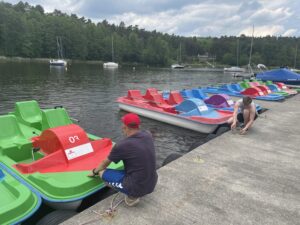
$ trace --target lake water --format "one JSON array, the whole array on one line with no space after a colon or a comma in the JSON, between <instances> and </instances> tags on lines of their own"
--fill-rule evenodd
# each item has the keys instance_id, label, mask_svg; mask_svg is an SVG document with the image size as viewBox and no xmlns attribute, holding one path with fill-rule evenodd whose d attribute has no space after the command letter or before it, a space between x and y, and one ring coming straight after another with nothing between
<instances>
[{"instance_id":1,"label":"lake water","mask_svg":"<svg viewBox=\"0 0 300 225\"><path fill-rule=\"evenodd\" d=\"M0 114L4 114L13 110L15 101L37 100L42 108L50 108L60 105L66 108L70 116L79 120L79 125L85 129L86 131L101 137L109 137L115 142L122 139L121 125L120 118L126 113L119 110L117 103L115 101L119 96L126 95L128 89L139 89L143 92L150 87L154 87L160 90L175 90L196 87L211 84L230 82L232 78L231 76L222 72L207 72L196 70L172 70L168 68L142 68L138 67L134 70L130 67L126 67L115 70L103 70L102 65L90 64L73 64L69 66L67 71L59 68L49 68L49 65L44 63L0 63ZM155 142L157 157L157 166L159 167L164 159L171 153L177 152L182 153L188 152L193 144L204 139L207 135L169 125L146 118L142 118L142 128L150 131L153 135Z\"/></svg>"}]
</instances>

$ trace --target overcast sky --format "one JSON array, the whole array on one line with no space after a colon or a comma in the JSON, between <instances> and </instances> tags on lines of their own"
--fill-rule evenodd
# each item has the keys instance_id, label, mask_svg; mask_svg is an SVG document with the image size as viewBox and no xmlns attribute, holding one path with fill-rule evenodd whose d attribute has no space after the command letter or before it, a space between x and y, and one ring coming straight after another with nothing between
<instances>
[{"instance_id":1,"label":"overcast sky","mask_svg":"<svg viewBox=\"0 0 300 225\"><path fill-rule=\"evenodd\" d=\"M264 36L268 35L283 36L300 36L300 0L197 0L99 0L27 0L32 5L40 4L44 8L46 12L52 12L55 8L69 14L73 13L90 19L94 22L98 22L106 19L108 22L118 24L122 21L127 25L138 25L139 28L143 28L150 31L155 30L166 33L187 36L213 36L232 35L234 36L242 34L251 35L252 31L252 25L256 26L254 36ZM5 2L16 3L19 1L11 0L5 0Z\"/></svg>"}]
</instances>

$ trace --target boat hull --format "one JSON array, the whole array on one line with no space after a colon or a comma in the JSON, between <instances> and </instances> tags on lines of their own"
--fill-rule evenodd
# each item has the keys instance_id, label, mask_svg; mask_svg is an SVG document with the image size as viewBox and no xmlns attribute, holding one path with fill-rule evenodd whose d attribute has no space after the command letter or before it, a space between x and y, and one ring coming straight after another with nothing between
<instances>
[{"instance_id":1,"label":"boat hull","mask_svg":"<svg viewBox=\"0 0 300 225\"><path fill-rule=\"evenodd\" d=\"M113 69L118 68L118 63L110 62L106 62L108 63L103 63L103 68Z\"/></svg>"},{"instance_id":2,"label":"boat hull","mask_svg":"<svg viewBox=\"0 0 300 225\"><path fill-rule=\"evenodd\" d=\"M44 203L54 209L59 210L73 210L73 211L77 210L80 205L81 205L82 201L82 199L79 200L71 202L56 202L44 200Z\"/></svg>"},{"instance_id":3,"label":"boat hull","mask_svg":"<svg viewBox=\"0 0 300 225\"><path fill-rule=\"evenodd\" d=\"M190 120L184 117L177 116L159 112L142 108L124 103L118 102L119 104L119 108L125 111L132 112L145 117L167 123L173 125L192 130L203 133L212 133L218 126L218 124L206 124L195 121Z\"/></svg>"},{"instance_id":4,"label":"boat hull","mask_svg":"<svg viewBox=\"0 0 300 225\"><path fill-rule=\"evenodd\" d=\"M64 60L50 60L49 64L51 65L49 66L54 66L63 67L67 66L67 62Z\"/></svg>"},{"instance_id":5,"label":"boat hull","mask_svg":"<svg viewBox=\"0 0 300 225\"><path fill-rule=\"evenodd\" d=\"M243 68L237 67L231 67L229 68L224 68L224 72L228 72L232 73L237 72L242 73L247 71Z\"/></svg>"},{"instance_id":6,"label":"boat hull","mask_svg":"<svg viewBox=\"0 0 300 225\"><path fill-rule=\"evenodd\" d=\"M173 69L184 69L185 67L185 66L178 64L174 64L170 67Z\"/></svg>"}]
</instances>

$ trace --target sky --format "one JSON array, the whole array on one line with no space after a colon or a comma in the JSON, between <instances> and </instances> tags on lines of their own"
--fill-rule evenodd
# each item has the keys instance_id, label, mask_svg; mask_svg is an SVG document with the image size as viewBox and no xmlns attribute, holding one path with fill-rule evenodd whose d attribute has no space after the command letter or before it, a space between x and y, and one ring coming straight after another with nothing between
<instances>
[{"instance_id":1,"label":"sky","mask_svg":"<svg viewBox=\"0 0 300 225\"><path fill-rule=\"evenodd\" d=\"M184 36L212 37L229 36L237 36L244 34L248 36L252 35L253 25L254 27L254 36L300 36L300 0L197 0L98 0L28 0L27 2L32 5L40 5L44 8L45 12L52 12L55 8L68 14L72 13L90 19L94 22L100 22L105 19L110 23L119 25L122 20L126 26L132 25L133 26L138 25L139 28L151 31L155 30L160 32ZM20 1L12 0L4 0L14 4Z\"/></svg>"}]
</instances>

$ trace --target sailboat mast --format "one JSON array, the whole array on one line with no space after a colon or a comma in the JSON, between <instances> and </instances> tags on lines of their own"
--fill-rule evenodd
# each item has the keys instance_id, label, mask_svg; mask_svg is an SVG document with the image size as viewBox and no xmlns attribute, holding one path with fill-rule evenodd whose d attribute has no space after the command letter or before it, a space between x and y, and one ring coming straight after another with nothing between
<instances>
[{"instance_id":1,"label":"sailboat mast","mask_svg":"<svg viewBox=\"0 0 300 225\"><path fill-rule=\"evenodd\" d=\"M296 44L296 47L294 61L294 69L296 69L297 55L298 44Z\"/></svg>"},{"instance_id":2,"label":"sailboat mast","mask_svg":"<svg viewBox=\"0 0 300 225\"><path fill-rule=\"evenodd\" d=\"M60 49L61 59L63 59L64 58L63 53L63 47L62 43L62 39L60 36Z\"/></svg>"},{"instance_id":3,"label":"sailboat mast","mask_svg":"<svg viewBox=\"0 0 300 225\"><path fill-rule=\"evenodd\" d=\"M249 61L248 65L251 66L251 62L252 52L253 45L254 33L254 24L253 26L252 32L251 45L250 50Z\"/></svg>"},{"instance_id":4,"label":"sailboat mast","mask_svg":"<svg viewBox=\"0 0 300 225\"><path fill-rule=\"evenodd\" d=\"M57 56L59 60L60 57L60 48L58 36L56 37L57 45Z\"/></svg>"},{"instance_id":5,"label":"sailboat mast","mask_svg":"<svg viewBox=\"0 0 300 225\"><path fill-rule=\"evenodd\" d=\"M113 35L112 37L112 62L114 62L114 50L113 39Z\"/></svg>"},{"instance_id":6,"label":"sailboat mast","mask_svg":"<svg viewBox=\"0 0 300 225\"><path fill-rule=\"evenodd\" d=\"M236 52L237 58L237 68L239 65L239 39L237 39L237 54Z\"/></svg>"},{"instance_id":7,"label":"sailboat mast","mask_svg":"<svg viewBox=\"0 0 300 225\"><path fill-rule=\"evenodd\" d=\"M180 43L179 56L179 62L181 65L181 41Z\"/></svg>"},{"instance_id":8,"label":"sailboat mast","mask_svg":"<svg viewBox=\"0 0 300 225\"><path fill-rule=\"evenodd\" d=\"M251 64L252 50L253 46L254 32L254 26L253 24L252 34L251 43L250 52L249 56L248 69L251 74L254 74L252 69Z\"/></svg>"}]
</instances>

